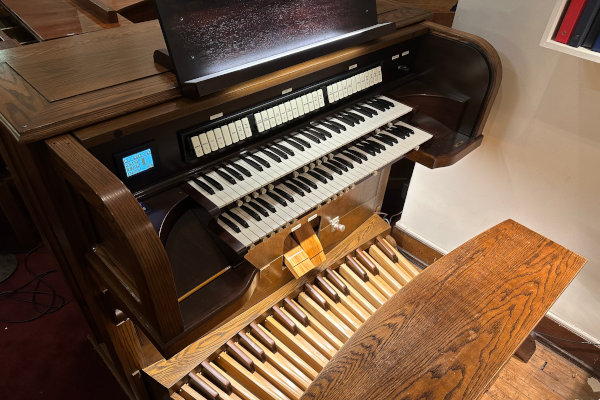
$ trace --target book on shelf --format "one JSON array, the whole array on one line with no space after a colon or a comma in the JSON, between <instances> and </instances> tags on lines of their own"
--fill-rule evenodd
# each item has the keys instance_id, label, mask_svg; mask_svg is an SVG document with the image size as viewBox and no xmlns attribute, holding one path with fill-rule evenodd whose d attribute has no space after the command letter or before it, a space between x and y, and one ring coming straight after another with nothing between
<instances>
[{"instance_id":1,"label":"book on shelf","mask_svg":"<svg viewBox=\"0 0 600 400\"><path fill-rule=\"evenodd\" d=\"M572 33L568 41L568 45L574 47L580 47L585 40L587 35L589 32L600 9L600 0L588 0L576 23Z\"/></svg>"},{"instance_id":2,"label":"book on shelf","mask_svg":"<svg viewBox=\"0 0 600 400\"><path fill-rule=\"evenodd\" d=\"M600 34L600 12L598 12L594 19L594 20L590 29L586 36L584 41L582 45L585 48L591 49L596 39Z\"/></svg>"},{"instance_id":3,"label":"book on shelf","mask_svg":"<svg viewBox=\"0 0 600 400\"><path fill-rule=\"evenodd\" d=\"M568 6L560 24L558 31L554 40L560 43L567 44L572 34L576 24L585 7L587 0L572 0Z\"/></svg>"}]
</instances>

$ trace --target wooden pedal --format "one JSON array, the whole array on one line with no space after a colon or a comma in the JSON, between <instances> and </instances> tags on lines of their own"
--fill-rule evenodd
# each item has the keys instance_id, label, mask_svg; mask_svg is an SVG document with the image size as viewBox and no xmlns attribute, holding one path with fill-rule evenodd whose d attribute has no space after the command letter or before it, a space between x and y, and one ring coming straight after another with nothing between
<instances>
[{"instance_id":1,"label":"wooden pedal","mask_svg":"<svg viewBox=\"0 0 600 400\"><path fill-rule=\"evenodd\" d=\"M310 224L306 223L292 233L294 237L307 254L313 264L316 266L320 265L326 259L322 245L316 233Z\"/></svg>"}]
</instances>

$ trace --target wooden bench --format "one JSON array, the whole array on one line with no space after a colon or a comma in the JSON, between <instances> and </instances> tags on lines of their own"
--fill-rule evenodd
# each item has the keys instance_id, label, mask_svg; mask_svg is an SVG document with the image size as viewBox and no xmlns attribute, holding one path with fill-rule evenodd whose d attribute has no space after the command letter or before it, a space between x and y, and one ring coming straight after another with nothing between
<instances>
[{"instance_id":1,"label":"wooden bench","mask_svg":"<svg viewBox=\"0 0 600 400\"><path fill-rule=\"evenodd\" d=\"M489 388L497 374L583 266L586 259L513 221L508 220L477 236L433 264L393 297L358 330L326 366L301 399L460 399L465 400L478 398Z\"/></svg>"}]
</instances>

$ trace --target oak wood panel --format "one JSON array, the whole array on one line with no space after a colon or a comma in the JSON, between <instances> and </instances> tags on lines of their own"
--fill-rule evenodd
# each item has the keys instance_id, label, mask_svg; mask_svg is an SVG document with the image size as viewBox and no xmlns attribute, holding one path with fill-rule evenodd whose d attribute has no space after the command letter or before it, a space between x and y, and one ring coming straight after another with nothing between
<instances>
[{"instance_id":1,"label":"oak wood panel","mask_svg":"<svg viewBox=\"0 0 600 400\"><path fill-rule=\"evenodd\" d=\"M17 139L23 142L38 140L66 131L80 128L139 110L147 110L124 118L126 124L138 123L147 127L212 108L265 90L376 50L427 33L428 29L418 24L404 28L379 40L333 53L229 88L221 92L198 101L182 98L174 74L169 72L156 75L157 68L152 61L150 54L127 66L116 63L86 64L75 55L68 54L79 62L69 66L65 62L51 53L68 51L76 40L78 49L99 45L104 51L102 57L106 60L117 60L128 55L121 53L134 46L140 46L139 54L145 53L151 47L146 43L154 43L157 48L162 40L157 20L143 23L14 49L9 49L0 53L0 112L11 126ZM50 102L35 87L20 76L21 71L32 71L33 76L36 68L40 68L49 74L36 85L47 87L48 96L65 96L58 94L60 87L52 84L53 80L64 80L65 74L57 69L66 66L70 68L71 76L77 78L67 84L72 93L87 92L84 94ZM109 140L115 132L110 128L116 124L108 122L87 135L108 135ZM139 79L120 84L115 84L124 78L114 78L125 71L126 77ZM116 86L108 87L103 77L107 77ZM175 100L155 108L150 108L170 100ZM143 77L144 73L154 76ZM47 64L47 58L53 62Z\"/></svg>"},{"instance_id":2,"label":"oak wood panel","mask_svg":"<svg viewBox=\"0 0 600 400\"><path fill-rule=\"evenodd\" d=\"M16 0L2 0L2 2L28 29L36 38L43 41L91 32L119 26L119 22L114 20L96 20L95 16L89 15L76 7L70 0L32 0L28 1Z\"/></svg>"},{"instance_id":3,"label":"oak wood panel","mask_svg":"<svg viewBox=\"0 0 600 400\"><path fill-rule=\"evenodd\" d=\"M121 238L123 249L131 255L127 260L109 260L115 263L126 265L134 274L135 288L140 295L141 304L148 312L141 316L157 322L160 339L169 339L184 329L176 298L175 285L171 274L169 261L164 248L150 222L137 202L126 187L97 160L82 147L72 136L65 135L48 140L47 144L64 177L97 213L103 216L113 235ZM102 260L101 242L95 252L99 261L108 261L108 257ZM121 289L118 284L112 287L113 293L119 293ZM106 271L99 272L109 275L109 264ZM130 299L121 299L126 303L131 303Z\"/></svg>"},{"instance_id":4,"label":"oak wood panel","mask_svg":"<svg viewBox=\"0 0 600 400\"><path fill-rule=\"evenodd\" d=\"M313 280L317 273L330 266L346 254L379 235L388 233L390 228L388 224L375 214L372 217L326 254L327 260L321 265L301 278L287 283L271 295L236 317L225 323L167 360L163 359L145 368L144 372L154 381L163 387L170 388L174 385L201 362L208 357L218 348L257 317L282 299L301 288L304 284Z\"/></svg>"},{"instance_id":5,"label":"oak wood panel","mask_svg":"<svg viewBox=\"0 0 600 400\"><path fill-rule=\"evenodd\" d=\"M152 62L152 54L156 47L164 45L161 30L154 29L154 24L137 24L125 29L101 31L95 34L55 40L50 43L24 47L16 57L6 56L8 62L35 90L39 92L50 102L129 82L165 72L166 69ZM118 40L118 51L115 51L115 45ZM145 40L137 40L142 35Z\"/></svg>"},{"instance_id":6,"label":"oak wood panel","mask_svg":"<svg viewBox=\"0 0 600 400\"><path fill-rule=\"evenodd\" d=\"M432 265L394 296L366 322L334 357L308 389L302 399L388 399L393 398L416 399L476 399L487 390L498 372L545 313L583 266L585 259L513 221L508 220L477 236Z\"/></svg>"},{"instance_id":7,"label":"oak wood panel","mask_svg":"<svg viewBox=\"0 0 600 400\"><path fill-rule=\"evenodd\" d=\"M99 0L71 0L75 4L84 9L88 11L101 20L107 23L117 23L119 20L118 15L114 9L106 5L103 1Z\"/></svg>"}]
</instances>

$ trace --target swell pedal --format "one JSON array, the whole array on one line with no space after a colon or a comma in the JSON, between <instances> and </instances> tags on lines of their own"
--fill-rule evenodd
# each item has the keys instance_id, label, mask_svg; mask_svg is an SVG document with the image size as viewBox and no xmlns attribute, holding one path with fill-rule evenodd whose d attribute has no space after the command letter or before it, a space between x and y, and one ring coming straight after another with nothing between
<instances>
[{"instance_id":1,"label":"swell pedal","mask_svg":"<svg viewBox=\"0 0 600 400\"><path fill-rule=\"evenodd\" d=\"M284 253L283 255L284 263L296 278L299 278L325 261L325 257L322 245L315 231L309 222L293 231L291 235L287 237L284 246Z\"/></svg>"}]
</instances>

